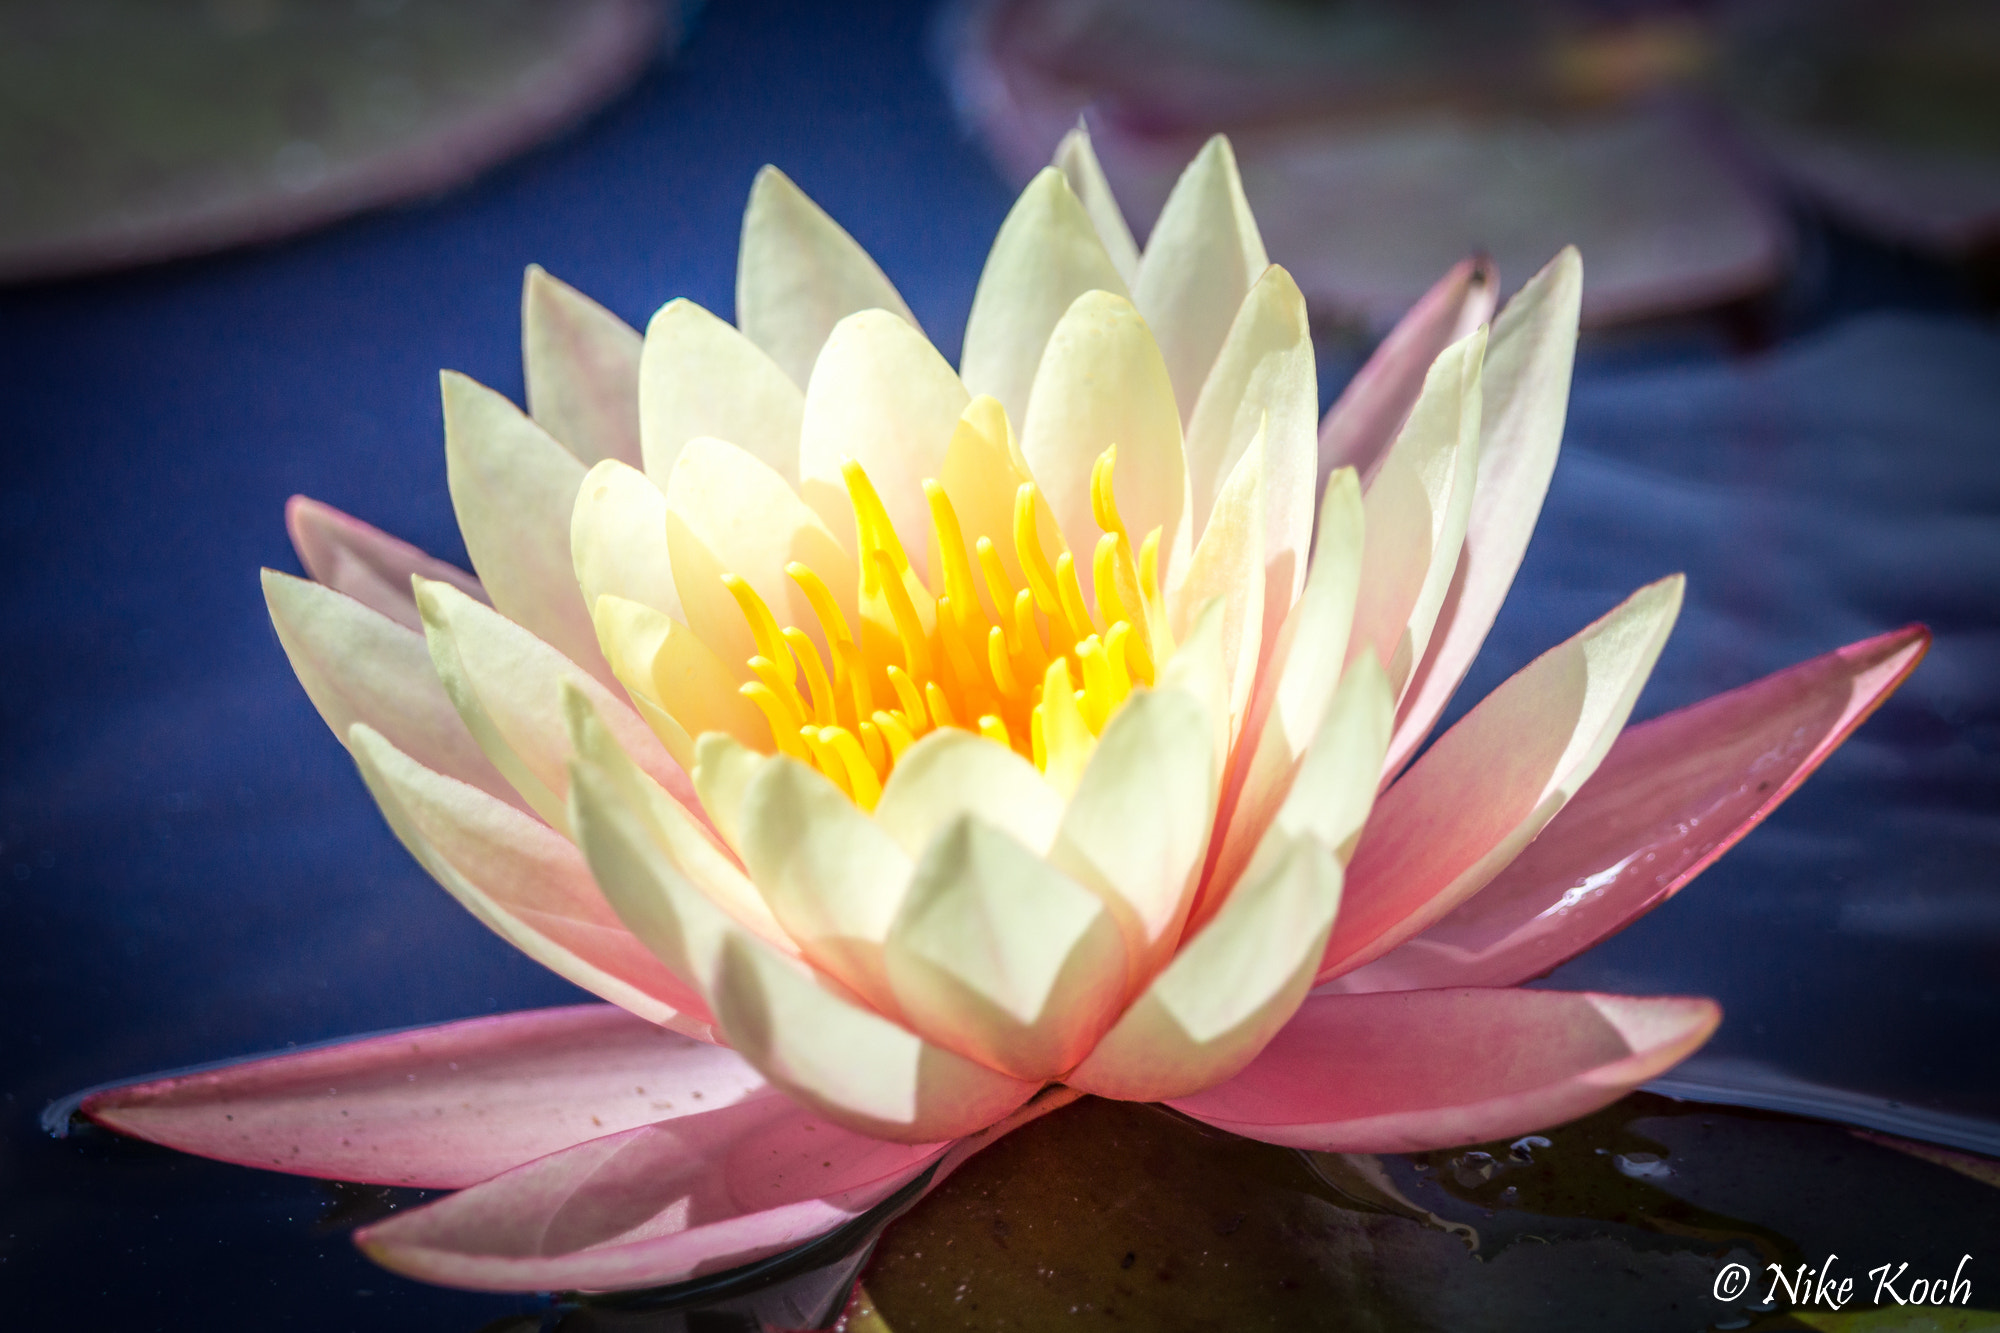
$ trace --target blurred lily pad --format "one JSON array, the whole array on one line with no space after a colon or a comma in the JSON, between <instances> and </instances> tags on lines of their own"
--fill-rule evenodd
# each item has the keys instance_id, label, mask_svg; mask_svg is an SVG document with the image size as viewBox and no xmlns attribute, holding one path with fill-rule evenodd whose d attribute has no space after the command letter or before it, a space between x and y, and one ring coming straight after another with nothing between
<instances>
[{"instance_id":1,"label":"blurred lily pad","mask_svg":"<svg viewBox=\"0 0 2000 1333\"><path fill-rule=\"evenodd\" d=\"M0 281L41 278L190 254L295 232L346 214L449 187L572 123L628 84L659 52L674 12L657 0L0 0Z\"/></svg>"},{"instance_id":2,"label":"blurred lily pad","mask_svg":"<svg viewBox=\"0 0 2000 1333\"><path fill-rule=\"evenodd\" d=\"M1766 0L1731 16L1727 60L1718 68L1717 90L1777 169L1800 187L1865 227L1931 248L1962 252L2000 235L2000 6L1975 0L1931 0L1891 5L1870 0Z\"/></svg>"},{"instance_id":3,"label":"blurred lily pad","mask_svg":"<svg viewBox=\"0 0 2000 1333\"><path fill-rule=\"evenodd\" d=\"M2000 11L1987 0L1721 0L1708 4L1453 0L966 0L947 27L959 102L1009 173L1026 178L1080 114L1088 118L1114 188L1142 226L1155 216L1180 166L1207 133L1230 133L1273 258L1291 268L1320 313L1385 326L1451 263L1474 249L1495 255L1504 279L1518 284L1564 243L1579 243L1590 261L1583 315L1596 325L1683 311L1755 295L1780 279L1793 243L1785 191L1802 190L1853 221L1899 240L1963 253L2000 234Z\"/></svg>"}]
</instances>

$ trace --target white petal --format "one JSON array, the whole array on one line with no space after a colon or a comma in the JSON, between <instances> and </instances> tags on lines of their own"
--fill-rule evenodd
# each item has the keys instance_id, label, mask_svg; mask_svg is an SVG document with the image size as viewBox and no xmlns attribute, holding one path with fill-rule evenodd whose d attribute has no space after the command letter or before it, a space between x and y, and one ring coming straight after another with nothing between
<instances>
[{"instance_id":1,"label":"white petal","mask_svg":"<svg viewBox=\"0 0 2000 1333\"><path fill-rule=\"evenodd\" d=\"M282 647L317 710L343 744L356 721L367 724L420 764L471 785L506 802L525 807L525 801L491 764L459 717L436 674L423 635L323 585L265 569L262 577L267 606Z\"/></svg>"},{"instance_id":2,"label":"white petal","mask_svg":"<svg viewBox=\"0 0 2000 1333\"><path fill-rule=\"evenodd\" d=\"M587 771L599 785L599 793L612 792L629 829L639 831L709 903L720 909L733 923L778 950L794 956L797 950L745 873L686 806L654 781L621 746L616 733L584 690L566 684L563 690L563 713L572 755L569 767L568 813L573 825L581 799L575 789L575 774ZM655 908L613 895L612 905L643 940L656 924L651 914ZM658 955L698 987L707 973L687 966L688 954L668 951Z\"/></svg>"},{"instance_id":3,"label":"white petal","mask_svg":"<svg viewBox=\"0 0 2000 1333\"><path fill-rule=\"evenodd\" d=\"M662 307L649 322L638 372L637 392L645 471L663 485L684 445L692 438L707 436L727 440L763 461L795 488L803 394L773 359L742 333L691 301L679 298Z\"/></svg>"},{"instance_id":4,"label":"white petal","mask_svg":"<svg viewBox=\"0 0 2000 1333\"><path fill-rule=\"evenodd\" d=\"M738 934L727 941L712 1004L728 1043L775 1084L820 1113L863 1134L895 1142L930 1143L969 1135L1005 1117L1040 1089L1039 1082L1017 1080L919 1038L901 1026L830 991L796 965Z\"/></svg>"},{"instance_id":5,"label":"white petal","mask_svg":"<svg viewBox=\"0 0 2000 1333\"><path fill-rule=\"evenodd\" d=\"M739 691L738 671L715 656L688 626L646 606L607 595L598 600L595 617L604 653L639 711L677 764L690 773L696 764L695 740L708 731L723 731L747 745L769 747L772 739L767 719Z\"/></svg>"},{"instance_id":6,"label":"white petal","mask_svg":"<svg viewBox=\"0 0 2000 1333\"><path fill-rule=\"evenodd\" d=\"M1130 295L1086 211L1060 170L1050 167L1039 173L1022 193L1004 220L984 266L966 328L960 369L968 392L996 397L1013 420L1024 420L1034 376L1051 332L1075 299L1091 289Z\"/></svg>"},{"instance_id":7,"label":"white petal","mask_svg":"<svg viewBox=\"0 0 2000 1333\"><path fill-rule=\"evenodd\" d=\"M1423 741L1481 647L1516 573L1537 520L1558 453L1566 415L1579 312L1582 278L1580 257L1567 248L1513 298L1495 323L1485 358L1479 475L1466 535L1462 575L1454 584L1441 611L1430 649L1406 693L1388 763L1391 771L1401 766Z\"/></svg>"},{"instance_id":8,"label":"white petal","mask_svg":"<svg viewBox=\"0 0 2000 1333\"><path fill-rule=\"evenodd\" d=\"M593 609L602 595L612 595L678 618L683 614L673 580L665 529L666 501L659 488L643 473L621 462L607 459L590 469L579 488L571 523L571 554L575 577L585 606Z\"/></svg>"},{"instance_id":9,"label":"white petal","mask_svg":"<svg viewBox=\"0 0 2000 1333\"><path fill-rule=\"evenodd\" d=\"M743 862L779 922L814 964L886 1012L895 1013L896 1004L883 967L882 948L908 887L912 862L893 840L822 774L781 754L764 759L744 789L735 820Z\"/></svg>"},{"instance_id":10,"label":"white petal","mask_svg":"<svg viewBox=\"0 0 2000 1333\"><path fill-rule=\"evenodd\" d=\"M1454 266L1398 322L1347 385L1320 425L1319 441L1320 467L1326 471L1352 466L1365 479L1369 479L1407 417L1438 354L1491 319L1499 277L1489 260L1473 257Z\"/></svg>"},{"instance_id":11,"label":"white petal","mask_svg":"<svg viewBox=\"0 0 2000 1333\"><path fill-rule=\"evenodd\" d=\"M1222 652L1228 676L1229 737L1232 742L1249 701L1261 657L1267 603L1265 598L1263 451L1261 430L1238 460L1208 525L1169 597L1169 619L1177 639L1186 636L1193 613L1215 599L1223 605Z\"/></svg>"},{"instance_id":12,"label":"white petal","mask_svg":"<svg viewBox=\"0 0 2000 1333\"><path fill-rule=\"evenodd\" d=\"M1128 287L1136 280L1140 255L1129 226L1114 196L1090 141L1087 129L1080 120L1078 125L1064 135L1055 152L1052 164L1063 172L1071 188L1084 206L1112 263Z\"/></svg>"},{"instance_id":13,"label":"white petal","mask_svg":"<svg viewBox=\"0 0 2000 1333\"><path fill-rule=\"evenodd\" d=\"M799 456L802 494L843 536L853 528L839 526L830 515L849 512L841 472L844 459L861 463L917 569L928 573L929 512L921 484L926 478L939 478L954 430L971 399L956 373L913 325L884 311L869 309L844 319L834 327L813 369L806 395Z\"/></svg>"},{"instance_id":14,"label":"white petal","mask_svg":"<svg viewBox=\"0 0 2000 1333\"><path fill-rule=\"evenodd\" d=\"M859 310L880 309L896 314L916 328L916 321L892 285L864 250L776 167L766 166L757 174L744 215L736 287L737 324L746 336L766 353L798 386L805 387L820 349L836 323Z\"/></svg>"},{"instance_id":15,"label":"white petal","mask_svg":"<svg viewBox=\"0 0 2000 1333\"><path fill-rule=\"evenodd\" d=\"M1239 309L1189 419L1186 444L1194 534L1199 541L1227 478L1263 430L1267 628L1274 635L1302 586L1312 534L1313 493L1317 477L1317 383L1314 354L1304 298L1289 273L1275 265L1266 269Z\"/></svg>"},{"instance_id":16,"label":"white petal","mask_svg":"<svg viewBox=\"0 0 2000 1333\"><path fill-rule=\"evenodd\" d=\"M1359 589L1363 539L1363 504L1355 471L1343 468L1329 480L1321 507L1316 550L1304 589L1275 644L1244 725L1233 789L1225 796L1222 847L1215 858L1208 889L1193 918L1196 926L1220 903L1221 895L1239 876L1289 788L1301 757L1318 731L1338 685Z\"/></svg>"},{"instance_id":17,"label":"white petal","mask_svg":"<svg viewBox=\"0 0 2000 1333\"><path fill-rule=\"evenodd\" d=\"M433 877L480 921L530 957L569 980L640 1016L709 1041L706 1006L698 994L666 970L621 926L604 901L576 849L550 828L478 791L437 774L408 758L365 724L356 724L346 739L362 775L397 836Z\"/></svg>"},{"instance_id":18,"label":"white petal","mask_svg":"<svg viewBox=\"0 0 2000 1333\"><path fill-rule=\"evenodd\" d=\"M523 349L527 400L532 418L587 465L608 458L636 466L641 458L637 395L640 337L632 328L596 302L532 264L526 270L523 293Z\"/></svg>"},{"instance_id":19,"label":"white petal","mask_svg":"<svg viewBox=\"0 0 2000 1333\"><path fill-rule=\"evenodd\" d=\"M491 609L442 584L419 583L418 597L433 665L463 722L491 761L543 819L559 830L566 830L567 764L571 747L562 711L562 688L567 684L583 691L617 734L621 745L682 801L693 799L692 784L637 715L613 693L545 643Z\"/></svg>"},{"instance_id":20,"label":"white petal","mask_svg":"<svg viewBox=\"0 0 2000 1333\"><path fill-rule=\"evenodd\" d=\"M1400 695L1423 652L1456 568L1474 495L1481 406L1480 364L1485 345L1485 330L1477 330L1439 355L1396 442L1382 461L1365 497L1365 538L1361 590L1348 657L1373 649Z\"/></svg>"},{"instance_id":21,"label":"white petal","mask_svg":"<svg viewBox=\"0 0 2000 1333\"><path fill-rule=\"evenodd\" d=\"M586 467L502 396L453 371L441 375L449 489L467 551L495 608L608 684L612 681L576 583L570 552L570 521Z\"/></svg>"},{"instance_id":22,"label":"white petal","mask_svg":"<svg viewBox=\"0 0 2000 1333\"><path fill-rule=\"evenodd\" d=\"M886 967L896 997L912 1028L929 1039L1021 1079L1052 1078L1075 1065L1114 1018L1126 994L1125 945L1100 897L1061 875L1018 841L968 814L953 820L923 853L886 944Z\"/></svg>"},{"instance_id":23,"label":"white petal","mask_svg":"<svg viewBox=\"0 0 2000 1333\"><path fill-rule=\"evenodd\" d=\"M1141 977L1159 965L1178 937L1205 854L1216 794L1211 721L1201 701L1170 686L1135 694L1113 718L1099 740L1066 811L1049 859L1055 867L1101 895L1113 912Z\"/></svg>"},{"instance_id":24,"label":"white petal","mask_svg":"<svg viewBox=\"0 0 2000 1333\"><path fill-rule=\"evenodd\" d=\"M729 1045L776 1085L827 1117L873 1137L902 1142L936 1142L972 1133L1004 1117L1035 1092L1038 1084L1015 1080L927 1042L822 983L810 970L736 924L695 887L622 797L615 779L580 757L573 779L574 821L594 873L633 930L680 974L699 983Z\"/></svg>"},{"instance_id":25,"label":"white petal","mask_svg":"<svg viewBox=\"0 0 2000 1333\"><path fill-rule=\"evenodd\" d=\"M1099 534L1091 509L1090 482L1094 463L1108 446L1118 446L1113 486L1117 504L1136 547L1155 526L1163 529L1160 547L1164 573L1171 576L1177 540L1186 541L1187 477L1173 384L1152 333L1130 301L1102 291L1085 293L1072 304L1052 333L1037 373L1022 432L1022 453L1076 559L1080 582L1090 591L1089 558Z\"/></svg>"},{"instance_id":26,"label":"white petal","mask_svg":"<svg viewBox=\"0 0 2000 1333\"><path fill-rule=\"evenodd\" d=\"M757 650L740 607L721 580L724 574L738 575L756 591L782 626L800 626L826 647L808 598L785 571L791 561L803 563L821 576L846 614L854 616L855 563L833 531L769 466L729 442L698 437L684 447L665 486L668 511L666 529L676 586L688 625L715 654L748 679L747 661Z\"/></svg>"},{"instance_id":27,"label":"white petal","mask_svg":"<svg viewBox=\"0 0 2000 1333\"><path fill-rule=\"evenodd\" d=\"M1269 262L1226 137L1213 136L1179 177L1150 235L1134 287L1134 300L1158 339L1171 375L1182 420L1188 419L1240 305Z\"/></svg>"},{"instance_id":28,"label":"white petal","mask_svg":"<svg viewBox=\"0 0 2000 1333\"><path fill-rule=\"evenodd\" d=\"M1107 1097L1147 1101L1187 1095L1232 1076L1252 1060L1288 1020L1305 997L1341 898L1341 867L1323 847L1302 839L1274 860L1268 872L1242 887L1149 985L1083 1064L1064 1079L1071 1086Z\"/></svg>"},{"instance_id":29,"label":"white petal","mask_svg":"<svg viewBox=\"0 0 2000 1333\"><path fill-rule=\"evenodd\" d=\"M941 728L916 741L892 769L872 817L913 858L920 855L936 834L961 815L973 814L1017 840L1039 856L1049 849L1063 816L1064 800L1029 760L987 738L955 728Z\"/></svg>"}]
</instances>

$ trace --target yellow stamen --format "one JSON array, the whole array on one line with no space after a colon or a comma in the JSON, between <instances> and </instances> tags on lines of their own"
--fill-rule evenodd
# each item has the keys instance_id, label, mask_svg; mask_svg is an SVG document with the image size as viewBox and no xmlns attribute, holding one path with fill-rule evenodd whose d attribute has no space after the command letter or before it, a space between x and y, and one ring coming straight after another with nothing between
<instances>
[{"instance_id":1,"label":"yellow stamen","mask_svg":"<svg viewBox=\"0 0 2000 1333\"><path fill-rule=\"evenodd\" d=\"M1066 658L1058 657L1048 667L1044 680L1042 701L1036 708L1045 755L1041 767L1053 785L1066 796L1074 791L1094 746L1095 738L1078 707Z\"/></svg>"},{"instance_id":2,"label":"yellow stamen","mask_svg":"<svg viewBox=\"0 0 2000 1333\"><path fill-rule=\"evenodd\" d=\"M927 682L924 687L924 697L935 725L942 727L950 727L958 725L945 695L936 682Z\"/></svg>"},{"instance_id":3,"label":"yellow stamen","mask_svg":"<svg viewBox=\"0 0 2000 1333\"><path fill-rule=\"evenodd\" d=\"M987 646L988 663L996 686L1003 696L1012 697L1022 692L1017 678L1013 672L1003 631L998 625L989 628Z\"/></svg>"},{"instance_id":4,"label":"yellow stamen","mask_svg":"<svg viewBox=\"0 0 2000 1333\"><path fill-rule=\"evenodd\" d=\"M899 760L916 739L899 715L886 711L876 711L873 715L873 722L890 749L893 761Z\"/></svg>"},{"instance_id":5,"label":"yellow stamen","mask_svg":"<svg viewBox=\"0 0 2000 1333\"><path fill-rule=\"evenodd\" d=\"M753 673L783 701L791 714L802 721L809 713L796 689L794 679L795 674L790 657L780 640L778 651L783 664L761 655L750 658L747 664Z\"/></svg>"},{"instance_id":6,"label":"yellow stamen","mask_svg":"<svg viewBox=\"0 0 2000 1333\"><path fill-rule=\"evenodd\" d=\"M975 546L976 557L987 594L985 608L988 614L998 621L1014 601L1015 589L991 537L981 536Z\"/></svg>"},{"instance_id":7,"label":"yellow stamen","mask_svg":"<svg viewBox=\"0 0 2000 1333\"><path fill-rule=\"evenodd\" d=\"M837 698L816 646L805 632L795 627L788 627L782 631L784 641L803 669L810 693L813 722L822 726L834 723L837 717Z\"/></svg>"},{"instance_id":8,"label":"yellow stamen","mask_svg":"<svg viewBox=\"0 0 2000 1333\"><path fill-rule=\"evenodd\" d=\"M824 727L819 732L820 740L838 760L844 769L847 783L856 802L863 810L872 810L880 799L882 789L880 780L853 734L841 727Z\"/></svg>"},{"instance_id":9,"label":"yellow stamen","mask_svg":"<svg viewBox=\"0 0 2000 1333\"><path fill-rule=\"evenodd\" d=\"M1126 606L1119 590L1119 559L1122 543L1122 535L1107 532L1100 539L1094 551L1093 564L1094 588L1099 616L1108 623L1134 619L1132 611Z\"/></svg>"},{"instance_id":10,"label":"yellow stamen","mask_svg":"<svg viewBox=\"0 0 2000 1333\"><path fill-rule=\"evenodd\" d=\"M1058 559L1056 571L1062 611L1073 639L1080 640L1094 633L1095 627L1084 603L1073 557L1065 550Z\"/></svg>"},{"instance_id":11,"label":"yellow stamen","mask_svg":"<svg viewBox=\"0 0 2000 1333\"><path fill-rule=\"evenodd\" d=\"M747 581L734 574L725 573L721 577L725 587L736 601L750 628L758 654L775 663L787 658L779 628L769 608Z\"/></svg>"},{"instance_id":12,"label":"yellow stamen","mask_svg":"<svg viewBox=\"0 0 2000 1333\"><path fill-rule=\"evenodd\" d=\"M842 461L841 470L855 514L859 540L864 557L879 552L888 556L894 573L898 576L910 568L906 552L878 495L860 464L851 458ZM864 576L870 573L864 565Z\"/></svg>"},{"instance_id":13,"label":"yellow stamen","mask_svg":"<svg viewBox=\"0 0 2000 1333\"><path fill-rule=\"evenodd\" d=\"M1133 682L1127 663L1127 654L1135 641L1130 623L1122 620L1111 627L1104 638L1105 660L1112 673L1117 696L1120 701L1129 696Z\"/></svg>"},{"instance_id":14,"label":"yellow stamen","mask_svg":"<svg viewBox=\"0 0 2000 1333\"><path fill-rule=\"evenodd\" d=\"M890 665L887 669L888 678L906 717L914 723L915 729L928 730L926 710L922 694L910 676L898 666Z\"/></svg>"},{"instance_id":15,"label":"yellow stamen","mask_svg":"<svg viewBox=\"0 0 2000 1333\"><path fill-rule=\"evenodd\" d=\"M763 712L771 728L775 744L786 754L801 760L809 760L811 754L797 736L801 721L778 695L760 681L747 683L739 687L739 692Z\"/></svg>"},{"instance_id":16,"label":"yellow stamen","mask_svg":"<svg viewBox=\"0 0 2000 1333\"><path fill-rule=\"evenodd\" d=\"M1077 653L1084 681L1081 704L1085 720L1093 733L1101 733L1111 713L1123 699L1117 695L1115 678L1107 661L1104 646L1094 634L1078 644Z\"/></svg>"},{"instance_id":17,"label":"yellow stamen","mask_svg":"<svg viewBox=\"0 0 2000 1333\"><path fill-rule=\"evenodd\" d=\"M1044 669L1050 655L1044 646L1035 619L1035 610L1031 592L1025 588L1017 592L1013 609L1014 648L1017 654L1037 674Z\"/></svg>"},{"instance_id":18,"label":"yellow stamen","mask_svg":"<svg viewBox=\"0 0 2000 1333\"><path fill-rule=\"evenodd\" d=\"M1035 513L1036 489L1032 483L1023 483L1017 491L1014 513L1014 538L1020 563L1036 604L1045 614L1055 618L1060 612L1060 603L1055 574L1041 548Z\"/></svg>"},{"instance_id":19,"label":"yellow stamen","mask_svg":"<svg viewBox=\"0 0 2000 1333\"><path fill-rule=\"evenodd\" d=\"M946 593L953 606L954 624L964 626L980 610L960 524L951 503L942 486L932 479L923 483L934 531L935 544L946 585Z\"/></svg>"},{"instance_id":20,"label":"yellow stamen","mask_svg":"<svg viewBox=\"0 0 2000 1333\"><path fill-rule=\"evenodd\" d=\"M1113 478L1117 451L1114 443L1102 453L1093 464L1090 490L1093 519L1107 535L1125 536L1125 527L1116 505Z\"/></svg>"},{"instance_id":21,"label":"yellow stamen","mask_svg":"<svg viewBox=\"0 0 2000 1333\"><path fill-rule=\"evenodd\" d=\"M855 720L868 717L874 712L873 694L867 661L861 647L850 639L844 639L834 643L836 672L844 681L851 694Z\"/></svg>"},{"instance_id":22,"label":"yellow stamen","mask_svg":"<svg viewBox=\"0 0 2000 1333\"><path fill-rule=\"evenodd\" d=\"M816 572L799 562L791 562L786 567L786 572L806 595L829 644L853 640L846 618L825 582Z\"/></svg>"},{"instance_id":23,"label":"yellow stamen","mask_svg":"<svg viewBox=\"0 0 2000 1333\"><path fill-rule=\"evenodd\" d=\"M857 728L864 751L878 775L886 775L894 761L882 737L880 729L873 721L861 721Z\"/></svg>"},{"instance_id":24,"label":"yellow stamen","mask_svg":"<svg viewBox=\"0 0 2000 1333\"><path fill-rule=\"evenodd\" d=\"M978 728L981 734L1005 748L1011 748L1011 740L1004 722L999 716L992 714L985 714L978 719Z\"/></svg>"},{"instance_id":25,"label":"yellow stamen","mask_svg":"<svg viewBox=\"0 0 2000 1333\"><path fill-rule=\"evenodd\" d=\"M868 559L880 581L879 589L889 606L904 654L906 668L913 676L930 679L934 673L925 630L900 576L895 572L890 556L885 552L878 550L870 553Z\"/></svg>"},{"instance_id":26,"label":"yellow stamen","mask_svg":"<svg viewBox=\"0 0 2000 1333\"><path fill-rule=\"evenodd\" d=\"M828 742L822 729L809 726L799 728L799 735L809 748L813 758L814 765L838 787L852 799L857 795L849 779L846 767L838 754Z\"/></svg>"},{"instance_id":27,"label":"yellow stamen","mask_svg":"<svg viewBox=\"0 0 2000 1333\"><path fill-rule=\"evenodd\" d=\"M982 679L984 675L966 640L967 636L959 626L951 623L957 616L954 599L948 594L938 599L939 612L937 637L944 650L944 657L961 692L977 691L983 694ZM970 629L970 616L964 628Z\"/></svg>"},{"instance_id":28,"label":"yellow stamen","mask_svg":"<svg viewBox=\"0 0 2000 1333\"><path fill-rule=\"evenodd\" d=\"M762 597L742 577L724 575L757 650L747 663L755 680L741 688L768 720L778 749L819 769L862 807L872 809L896 764L916 739L941 726L970 730L1006 748L1021 747L1065 793L1074 788L1104 728L1137 686L1152 682L1156 665L1170 651L1158 578L1161 529L1152 531L1136 556L1115 501L1115 446L1094 461L1090 483L1091 514L1104 534L1088 552L1095 601L1084 596L1079 563L1059 532L1043 532L1043 502L1032 481L1015 490L1011 533L983 535L970 544L951 498L936 480L924 481L933 571L929 580L919 577L872 481L857 462L843 462L842 473L855 518L860 621L853 621L819 573L798 561L786 566L818 625L781 627ZM998 542L1012 539L1015 555L1004 560ZM886 685L894 705L876 708Z\"/></svg>"}]
</instances>

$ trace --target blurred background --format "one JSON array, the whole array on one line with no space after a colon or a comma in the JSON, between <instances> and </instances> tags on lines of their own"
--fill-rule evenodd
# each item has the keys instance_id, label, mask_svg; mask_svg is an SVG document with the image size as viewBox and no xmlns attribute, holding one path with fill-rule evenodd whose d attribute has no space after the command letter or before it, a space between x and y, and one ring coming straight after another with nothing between
<instances>
[{"instance_id":1,"label":"blurred background","mask_svg":"<svg viewBox=\"0 0 2000 1333\"><path fill-rule=\"evenodd\" d=\"M949 357L1011 194L1082 115L1141 237L1180 166L1210 131L1231 134L1273 259L1295 272L1313 307L1327 403L1403 307L1457 258L1484 250L1511 289L1567 241L1584 249L1586 323L1563 460L1522 575L1457 710L1652 577L1686 569L1690 601L1636 716L1650 716L1864 636L1922 619L1938 644L1905 688L1772 819L1668 905L1549 979L1559 987L1714 994L1727 1009L1705 1076L1740 1088L1836 1090L1872 1113L2000 1137L2000 68L2000 7L1987 0L1600 0L1044 0L820 6L771 0L0 0L0 1016L0 1307L26 1327L477 1328L523 1302L416 1288L366 1264L344 1230L378 1204L362 1194L38 1129L42 1106L88 1084L296 1043L578 998L465 916L401 850L293 678L262 610L257 567L299 570L281 523L286 496L308 493L463 564L445 483L434 373L448 366L521 398L517 316L522 268L537 261L637 326L675 295L730 312L739 210L758 165L779 164L871 250Z\"/></svg>"}]
</instances>

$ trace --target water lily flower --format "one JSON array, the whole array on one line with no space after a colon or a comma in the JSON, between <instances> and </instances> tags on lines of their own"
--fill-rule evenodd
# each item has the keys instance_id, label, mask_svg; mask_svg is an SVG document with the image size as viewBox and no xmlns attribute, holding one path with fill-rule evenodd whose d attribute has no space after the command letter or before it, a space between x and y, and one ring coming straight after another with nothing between
<instances>
[{"instance_id":1,"label":"water lily flower","mask_svg":"<svg viewBox=\"0 0 2000 1333\"><path fill-rule=\"evenodd\" d=\"M757 177L743 225L736 326L676 299L640 334L536 268L524 299L528 413L459 374L442 379L450 490L477 579L332 509L295 499L288 522L311 581L265 572L269 611L296 671L406 847L470 912L533 958L610 1003L457 1022L119 1087L84 1103L101 1124L210 1157L330 1178L460 1190L359 1232L361 1246L396 1271L467 1288L605 1289L671 1282L767 1257L931 1183L995 1136L1079 1094L1150 1101L1261 1141L1343 1153L1431 1149L1538 1129L1600 1107L1694 1051L1720 1020L1713 1002L1517 989L1665 898L1764 816L1890 691L1924 651L1920 627L1870 640L1624 731L1682 599L1677 576L1648 586L1534 661L1426 746L1518 568L1558 452L1576 335L1581 263L1564 252L1493 317L1496 277L1472 261L1450 272L1384 343L1322 423L1304 300L1265 253L1224 140L1199 153L1140 252L1080 131L1007 214L979 284L955 372L857 243L774 169Z\"/></svg>"}]
</instances>

